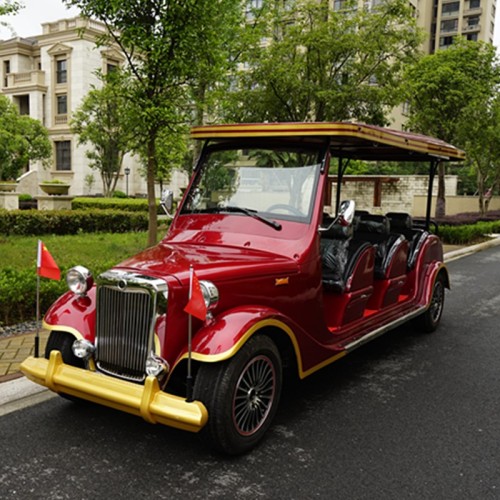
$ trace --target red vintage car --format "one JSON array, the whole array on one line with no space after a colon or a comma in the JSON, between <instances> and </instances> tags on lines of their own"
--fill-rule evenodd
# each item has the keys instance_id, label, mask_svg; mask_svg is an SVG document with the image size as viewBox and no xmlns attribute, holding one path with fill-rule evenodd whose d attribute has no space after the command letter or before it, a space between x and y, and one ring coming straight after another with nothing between
<instances>
[{"instance_id":1,"label":"red vintage car","mask_svg":"<svg viewBox=\"0 0 500 500\"><path fill-rule=\"evenodd\" d=\"M463 160L463 151L434 138L360 124L346 123L277 123L206 126L192 128L192 137L204 141L201 156L165 237L159 244L122 262L93 280L90 271L80 265L67 273L69 291L53 304L44 318L44 327L51 331L44 358L30 357L21 366L28 378L70 399L84 399L143 417L147 421L198 432L216 449L232 455L248 451L263 438L276 412L284 379L292 373L302 378L341 358L363 344L410 320L417 320L423 331L433 331L439 325L449 280L440 239L429 231L430 198L425 226L415 225L408 213L373 214L355 211L355 200L337 202L333 213L325 213L329 169L338 170L336 200L340 200L341 179L350 160L428 162L430 169L429 193L438 162ZM191 315L184 310L201 296L201 306Z\"/></svg>"}]
</instances>

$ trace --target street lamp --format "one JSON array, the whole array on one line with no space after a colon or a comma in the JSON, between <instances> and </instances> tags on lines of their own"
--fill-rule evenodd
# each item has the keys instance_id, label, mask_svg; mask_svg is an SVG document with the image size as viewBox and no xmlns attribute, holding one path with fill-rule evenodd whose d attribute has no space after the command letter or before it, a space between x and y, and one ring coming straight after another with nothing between
<instances>
[{"instance_id":1,"label":"street lamp","mask_svg":"<svg viewBox=\"0 0 500 500\"><path fill-rule=\"evenodd\" d=\"M126 176L126 195L128 198L129 194L129 175L131 171L129 167L125 167L124 172Z\"/></svg>"}]
</instances>

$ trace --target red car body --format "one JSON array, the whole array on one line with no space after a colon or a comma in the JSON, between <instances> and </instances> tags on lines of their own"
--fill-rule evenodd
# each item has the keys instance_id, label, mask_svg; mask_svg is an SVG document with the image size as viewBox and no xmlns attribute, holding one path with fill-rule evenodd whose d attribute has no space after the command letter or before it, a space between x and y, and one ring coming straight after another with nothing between
<instances>
[{"instance_id":1,"label":"red car body","mask_svg":"<svg viewBox=\"0 0 500 500\"><path fill-rule=\"evenodd\" d=\"M27 376L65 395L86 399L144 416L148 420L203 433L212 445L227 453L240 453L252 448L262 438L275 413L286 365L303 378L377 336L416 317L428 331L436 328L442 313L445 287L449 286L440 239L426 228L413 226L409 214L383 215L361 214L350 220L343 219L342 209L353 209L337 202L336 214L324 217L327 174L338 158L339 185L348 160L429 161L432 176L438 161L463 159L463 153L450 145L432 138L364 125L344 123L299 124L261 124L193 128L192 137L206 141L204 152L164 239L159 244L115 266L98 286L112 290L99 303L95 284L84 294L66 293L48 310L43 323L54 335L44 359L29 357L21 367ZM144 334L145 350L151 350L164 368L159 374L130 375L115 366L122 353L107 364L99 361L108 342L114 350L128 349L128 357L136 347L126 339L139 310L133 301L143 293L129 294L131 302L121 302L126 291L143 292L129 287L150 285L158 309L153 318L152 335ZM189 298L191 268L201 282L217 290L213 302L207 297L208 314L204 322L183 312ZM98 350L81 363L72 358L63 336L87 341ZM106 321L110 321L111 337L95 335ZM108 305L114 310L113 320L101 313ZM217 178L223 189L206 187ZM278 203L265 207L275 195ZM257 169L258 162L272 165ZM264 373L258 381L257 368Z\"/></svg>"}]
</instances>

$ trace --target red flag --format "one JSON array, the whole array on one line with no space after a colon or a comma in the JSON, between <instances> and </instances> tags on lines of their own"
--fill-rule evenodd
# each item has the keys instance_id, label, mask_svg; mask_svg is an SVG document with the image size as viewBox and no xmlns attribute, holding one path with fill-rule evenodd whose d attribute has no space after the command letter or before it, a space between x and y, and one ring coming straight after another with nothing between
<instances>
[{"instance_id":1,"label":"red flag","mask_svg":"<svg viewBox=\"0 0 500 500\"><path fill-rule=\"evenodd\" d=\"M61 275L60 270L52 256L40 239L38 242L37 269L37 274L40 276L55 280L60 280Z\"/></svg>"},{"instance_id":2,"label":"red flag","mask_svg":"<svg viewBox=\"0 0 500 500\"><path fill-rule=\"evenodd\" d=\"M206 319L207 309L201 288L199 281L197 277L192 268L190 270L190 287L189 300L187 304L184 309L184 311L193 316L194 316L203 321Z\"/></svg>"}]
</instances>

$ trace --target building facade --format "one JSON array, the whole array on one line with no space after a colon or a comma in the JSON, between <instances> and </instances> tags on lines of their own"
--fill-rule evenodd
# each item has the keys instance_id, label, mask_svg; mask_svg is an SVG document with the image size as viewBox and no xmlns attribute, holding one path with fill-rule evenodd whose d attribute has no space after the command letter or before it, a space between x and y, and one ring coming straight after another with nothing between
<instances>
[{"instance_id":1,"label":"building facade","mask_svg":"<svg viewBox=\"0 0 500 500\"><path fill-rule=\"evenodd\" d=\"M430 34L425 49L428 54L447 48L452 44L455 37L460 36L473 41L481 41L493 44L494 31L495 27L496 0L419 0L419 20L423 28Z\"/></svg>"},{"instance_id":2,"label":"building facade","mask_svg":"<svg viewBox=\"0 0 500 500\"><path fill-rule=\"evenodd\" d=\"M70 195L82 195L103 193L99 172L89 167L85 146L78 145L77 138L70 130L71 115L80 105L82 100L91 89L102 85L97 72L105 73L125 63L124 55L115 48L98 47L96 41L106 30L103 23L78 17L42 24L43 34L30 38L16 38L0 42L1 91L17 105L21 113L39 120L47 128L53 148L53 157L48 168L43 168L40 162L33 162L21 179L17 191L34 195L42 194L37 185L42 181L57 179L71 184ZM122 171L116 188L131 195L146 195L147 190L140 163L128 154L124 159ZM186 181L182 174L174 173L172 177L176 184L185 185Z\"/></svg>"}]
</instances>

